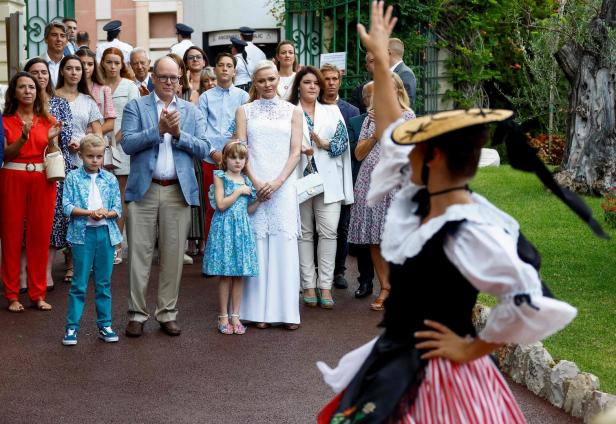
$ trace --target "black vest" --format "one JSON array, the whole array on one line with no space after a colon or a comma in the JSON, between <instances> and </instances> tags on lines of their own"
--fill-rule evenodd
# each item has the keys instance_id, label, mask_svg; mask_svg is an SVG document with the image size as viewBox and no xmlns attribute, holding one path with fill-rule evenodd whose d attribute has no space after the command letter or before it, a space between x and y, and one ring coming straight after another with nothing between
<instances>
[{"instance_id":1,"label":"black vest","mask_svg":"<svg viewBox=\"0 0 616 424\"><path fill-rule=\"evenodd\" d=\"M419 254L412 258L407 259L403 265L390 265L391 292L385 303L384 319L379 325L386 328L384 337L399 340L413 340L413 332L426 328L422 321L429 319L443 324L461 336L470 335L474 336L475 332L471 318L472 310L476 302L478 291L462 275L446 256L443 247L446 236L455 233L463 221L447 222L431 239L426 242Z\"/></svg>"},{"instance_id":2,"label":"black vest","mask_svg":"<svg viewBox=\"0 0 616 424\"><path fill-rule=\"evenodd\" d=\"M446 237L457 232L464 220L448 222L424 244L421 251L415 257L407 259L403 265L390 265L390 276L391 292L385 303L385 315L379 326L386 328L384 334L379 338L370 354L343 394L336 413L341 414L354 408L355 412L342 422L367 424L380 423L395 415L397 406L402 398L409 402L414 401L414 394L421 383L426 361L419 358L423 354L414 347L417 341L412 334L427 327L422 322L429 319L443 324L461 336L476 335L472 320L472 310L476 302L478 290L468 282L446 256L444 246ZM540 257L536 249L520 232L517 248L520 259L539 270ZM366 404L376 404L374 411L365 415L361 412ZM526 296L520 295L513 298L516 304L531 300ZM544 295L552 296L547 288L543 285Z\"/></svg>"}]
</instances>

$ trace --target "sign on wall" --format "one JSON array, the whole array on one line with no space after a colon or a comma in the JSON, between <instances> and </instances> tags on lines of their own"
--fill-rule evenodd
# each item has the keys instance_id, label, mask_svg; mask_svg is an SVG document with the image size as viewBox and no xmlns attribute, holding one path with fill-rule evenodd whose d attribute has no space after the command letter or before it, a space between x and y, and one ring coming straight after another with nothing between
<instances>
[{"instance_id":1,"label":"sign on wall","mask_svg":"<svg viewBox=\"0 0 616 424\"><path fill-rule=\"evenodd\" d=\"M208 42L209 46L231 45L230 38L235 37L240 38L240 35L238 31L217 31L208 33ZM279 42L279 31L275 29L266 29L262 30L257 30L253 36L253 43L258 44L264 43L268 44L272 43L275 44Z\"/></svg>"},{"instance_id":2,"label":"sign on wall","mask_svg":"<svg viewBox=\"0 0 616 424\"><path fill-rule=\"evenodd\" d=\"M347 52L337 52L333 53L325 53L320 55L320 67L327 63L334 65L339 69L342 75L345 75L346 73Z\"/></svg>"}]
</instances>

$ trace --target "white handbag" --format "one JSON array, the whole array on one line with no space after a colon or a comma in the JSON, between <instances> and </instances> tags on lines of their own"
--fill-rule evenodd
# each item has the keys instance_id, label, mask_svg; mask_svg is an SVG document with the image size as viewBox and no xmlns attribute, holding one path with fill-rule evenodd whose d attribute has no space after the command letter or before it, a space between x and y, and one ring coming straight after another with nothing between
<instances>
[{"instance_id":1,"label":"white handbag","mask_svg":"<svg viewBox=\"0 0 616 424\"><path fill-rule=\"evenodd\" d=\"M311 198L324 192L323 179L319 173L312 168L312 157L308 157L308 169L311 173L301 178L296 181L296 186L298 201L299 204Z\"/></svg>"},{"instance_id":2,"label":"white handbag","mask_svg":"<svg viewBox=\"0 0 616 424\"><path fill-rule=\"evenodd\" d=\"M114 147L108 145L105 149L103 160L103 168L109 170L118 169L121 165L121 161L119 151Z\"/></svg>"},{"instance_id":3,"label":"white handbag","mask_svg":"<svg viewBox=\"0 0 616 424\"><path fill-rule=\"evenodd\" d=\"M61 151L54 152L47 154L47 147L45 147L44 154L44 166L47 180L52 181L60 181L64 180L65 176L65 164L63 156Z\"/></svg>"}]
</instances>

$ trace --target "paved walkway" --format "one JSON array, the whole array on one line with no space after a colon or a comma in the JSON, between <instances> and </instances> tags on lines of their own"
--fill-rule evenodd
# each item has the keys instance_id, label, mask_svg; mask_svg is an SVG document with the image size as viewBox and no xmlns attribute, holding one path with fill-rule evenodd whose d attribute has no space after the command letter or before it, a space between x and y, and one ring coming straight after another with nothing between
<instances>
[{"instance_id":1,"label":"paved walkway","mask_svg":"<svg viewBox=\"0 0 616 424\"><path fill-rule=\"evenodd\" d=\"M61 345L66 307L68 286L60 282L47 299L55 308L50 314L29 309L21 314L11 314L4 309L4 300L0 312L0 403L2 423L283 423L313 423L316 411L333 395L322 381L314 363L320 359L334 365L342 354L376 336L380 314L368 310L369 299L358 301L352 297L353 287L335 293L337 304L333 311L301 308L303 325L294 333L280 328L261 330L251 327L245 336L223 336L216 333L216 279L202 279L198 263L185 268L179 304L180 310L179 323L184 331L180 337L171 338L160 332L155 322L147 322L144 336L138 339L121 338L119 343L107 345L97 339L92 291L90 287L78 345L69 348ZM578 422L514 384L513 389L530 424L566 424ZM113 308L114 326L123 332L126 323L127 265L115 267L113 283ZM355 282L355 272L349 272L349 282ZM56 278L60 281L61 267L58 263ZM350 268L355 269L354 259L349 258ZM150 290L152 306L155 285ZM155 269L152 274L152 283L158 275Z\"/></svg>"}]
</instances>

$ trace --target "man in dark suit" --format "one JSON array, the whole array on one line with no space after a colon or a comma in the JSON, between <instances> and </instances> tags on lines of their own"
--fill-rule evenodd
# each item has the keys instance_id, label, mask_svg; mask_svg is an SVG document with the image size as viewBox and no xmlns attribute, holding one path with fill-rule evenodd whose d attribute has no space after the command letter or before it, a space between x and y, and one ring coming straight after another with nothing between
<instances>
[{"instance_id":1,"label":"man in dark suit","mask_svg":"<svg viewBox=\"0 0 616 424\"><path fill-rule=\"evenodd\" d=\"M89 49L90 42L90 38L88 32L84 31L78 31L76 37L76 43L77 49L87 48Z\"/></svg>"},{"instance_id":2,"label":"man in dark suit","mask_svg":"<svg viewBox=\"0 0 616 424\"><path fill-rule=\"evenodd\" d=\"M372 76L374 68L374 57L371 52L367 52L365 56L365 69L368 73L368 79L364 81L354 88L349 103L355 106L359 109L360 114L365 114L369 105L365 105L363 98L364 87L368 82L372 80Z\"/></svg>"},{"instance_id":3,"label":"man in dark suit","mask_svg":"<svg viewBox=\"0 0 616 424\"><path fill-rule=\"evenodd\" d=\"M342 114L348 129L350 119L360 114L358 108L339 98L339 91L341 83L341 75L340 71L335 65L329 64L324 64L321 68L321 72L325 81L325 91L322 98L324 103L332 103L336 102ZM336 253L333 286L343 290L349 286L344 277L346 256L348 255L348 246L347 239L351 205L342 205L337 232L337 248Z\"/></svg>"},{"instance_id":4,"label":"man in dark suit","mask_svg":"<svg viewBox=\"0 0 616 424\"><path fill-rule=\"evenodd\" d=\"M412 70L403 62L404 50L404 44L399 38L389 38L389 60L390 70L398 75L402 81L409 97L411 107L413 108L416 96L416 78Z\"/></svg>"},{"instance_id":5,"label":"man in dark suit","mask_svg":"<svg viewBox=\"0 0 616 424\"><path fill-rule=\"evenodd\" d=\"M373 266L369 245L351 245L350 248L356 255L359 274L358 280L359 286L355 293L355 298L363 298L372 294L373 290L374 267ZM349 146L351 153L353 184L355 183L361 163L356 157L354 152L357 145L364 120L370 115L366 112L350 119L348 124ZM362 95L362 100L366 108L370 105L374 86L372 80L363 86Z\"/></svg>"}]
</instances>

